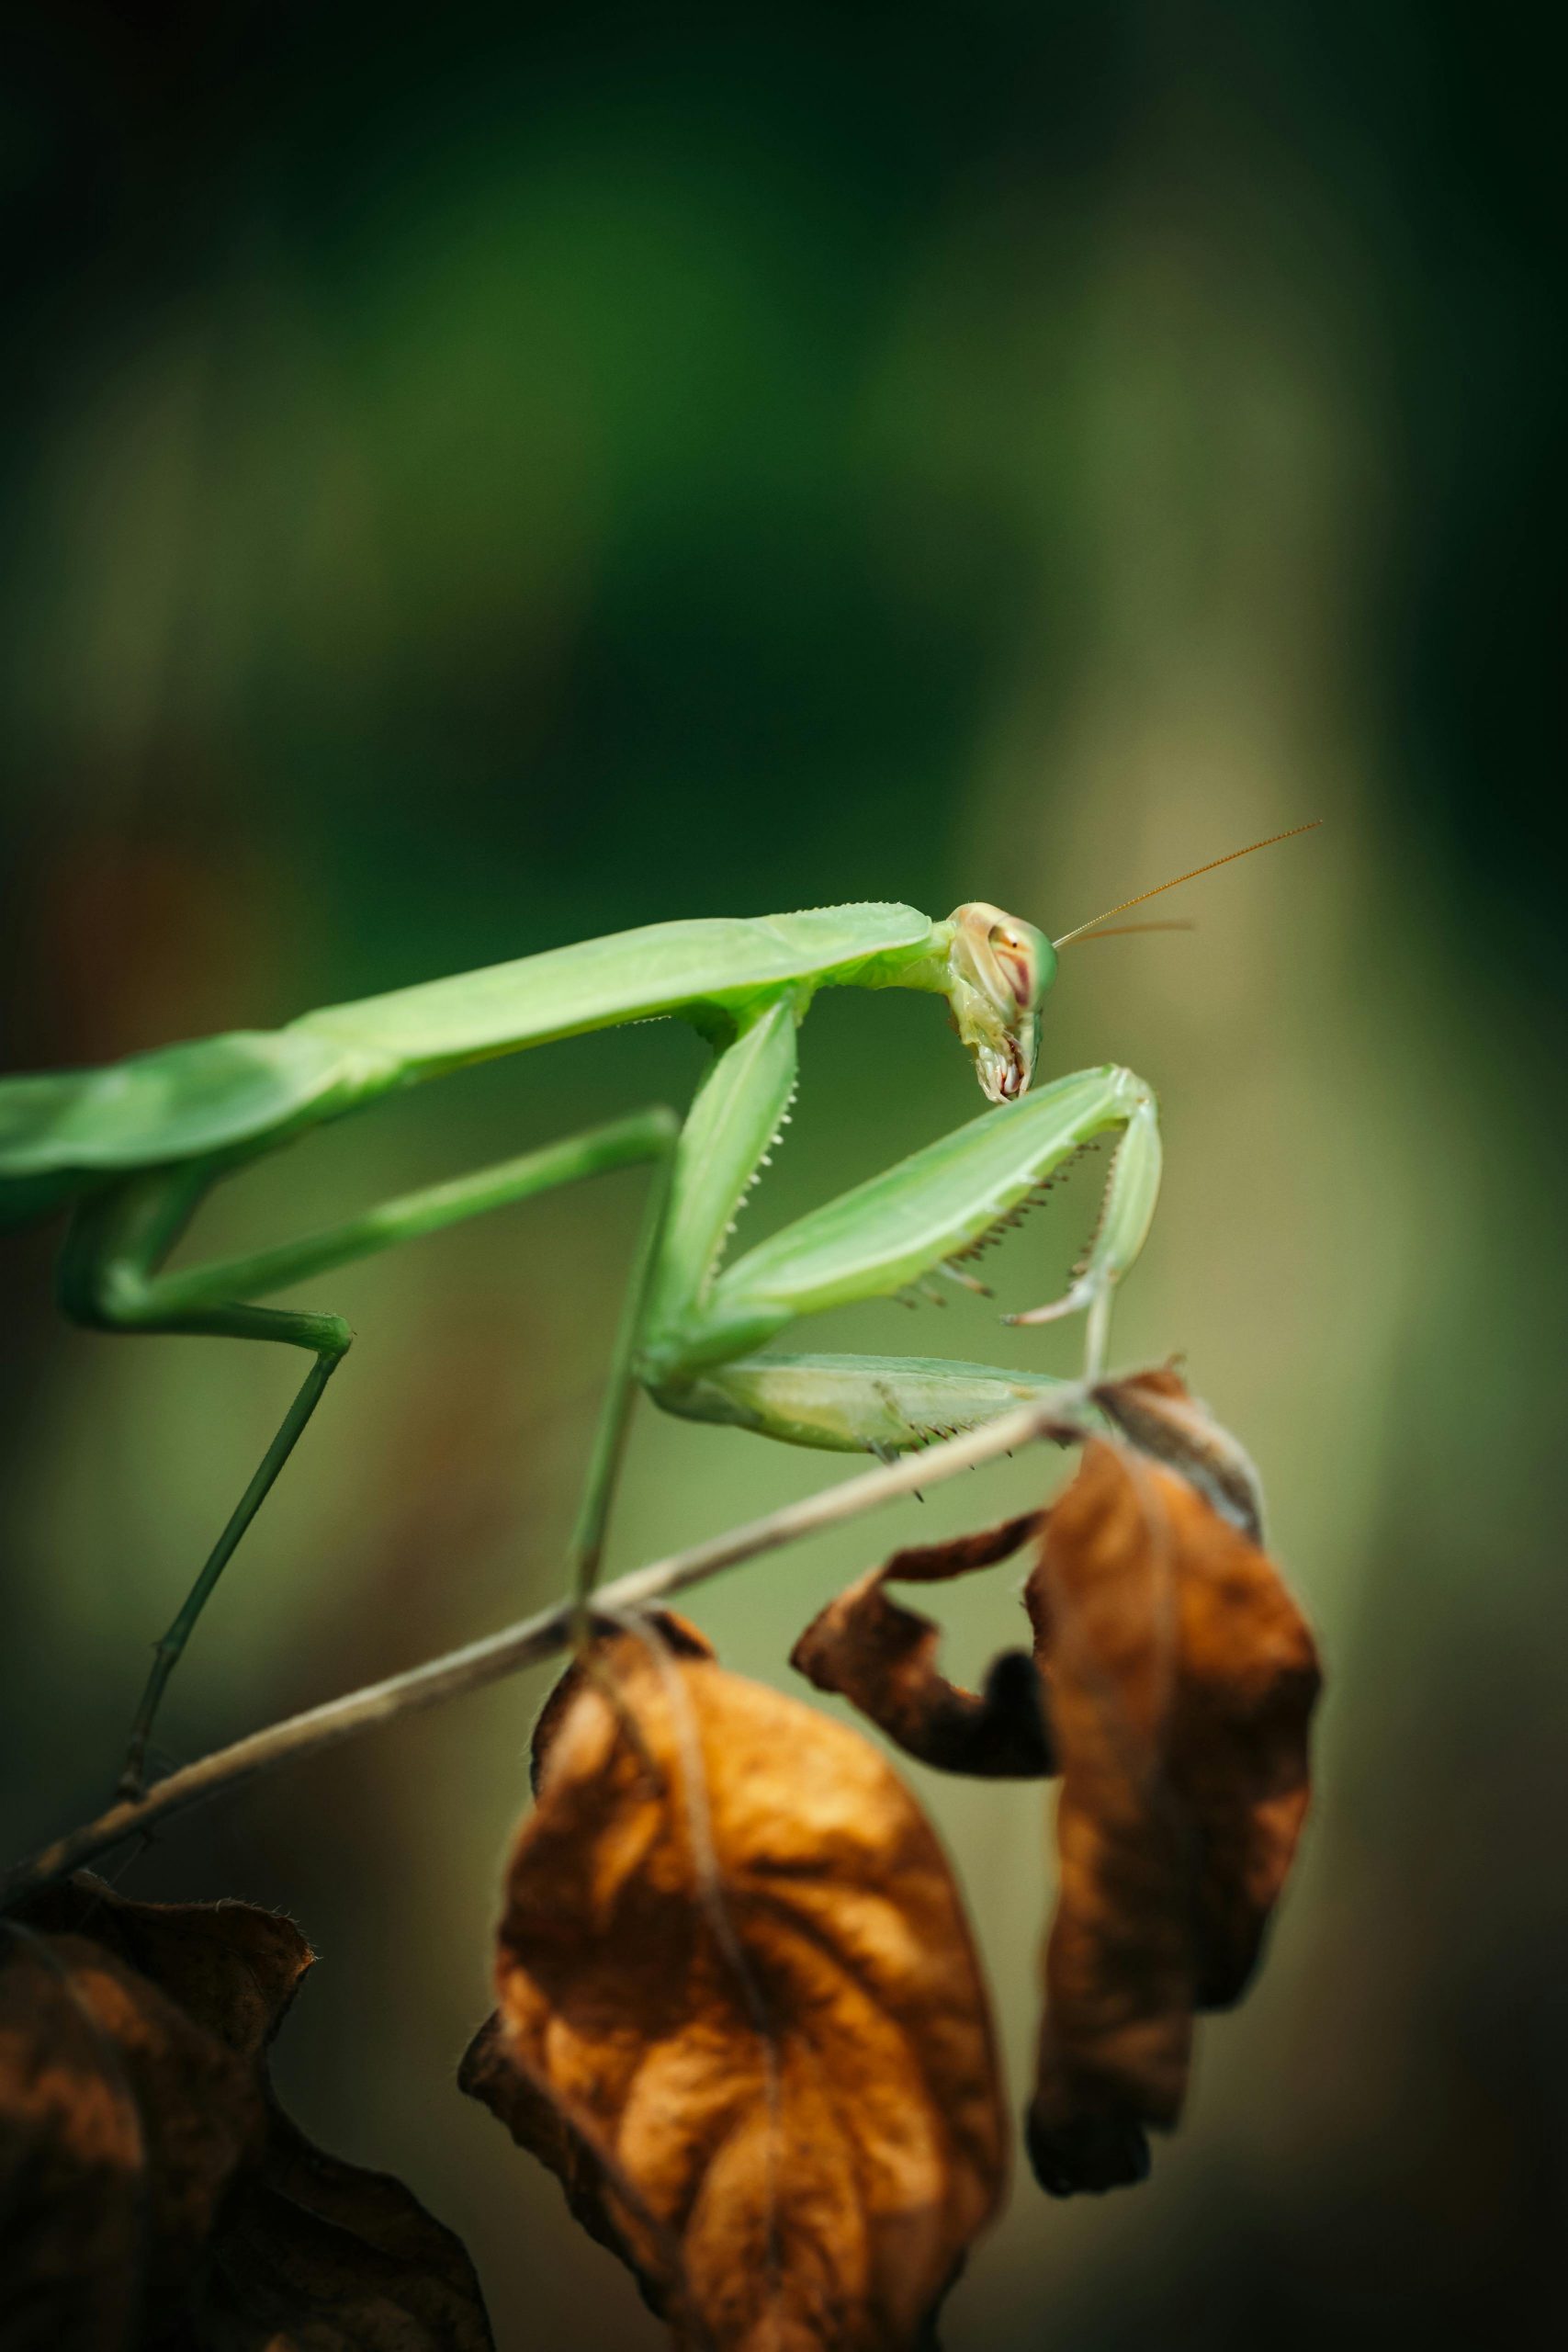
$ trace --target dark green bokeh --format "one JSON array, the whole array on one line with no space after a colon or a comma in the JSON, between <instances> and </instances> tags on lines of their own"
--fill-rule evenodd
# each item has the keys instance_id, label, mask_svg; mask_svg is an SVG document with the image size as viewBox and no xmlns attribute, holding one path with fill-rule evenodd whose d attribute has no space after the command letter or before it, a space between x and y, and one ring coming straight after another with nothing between
<instances>
[{"instance_id":1,"label":"dark green bokeh","mask_svg":"<svg viewBox=\"0 0 1568 2352\"><path fill-rule=\"evenodd\" d=\"M1171 1149L1166 1204L1117 1333L1128 1359L1176 1350L1264 1464L1278 1540L1328 1648L1322 1802L1267 1976L1243 2012L1205 2029L1190 2120L1135 2195L1056 2208L1023 2182L952 2306L953 2347L1384 2345L1394 2327L1454 2346L1542 2333L1549 2222L1561 2202L1568 1921L1555 1818L1562 1776L1558 1102L1540 1083L1563 973L1545 701L1551 591L1539 492L1562 355L1548 305L1551 85L1503 21L1450 6L983 5L964 10L491 8L21 8L0 110L12 229L5 412L6 1066L72 1064L660 917L874 898L996 898L1055 932L1181 866L1314 814L1323 832L1194 888L1195 939L1118 943L1066 962L1047 1027L1047 1066L1122 1057L1160 1087ZM181 1755L504 1619L552 1592L637 1205L622 1179L315 1286L361 1335L318 1424L202 1627L164 1724ZM484 1987L500 1855L520 1806L535 1680L280 1779L175 1828L121 1884L287 1905L323 1951L280 2060L300 2117L344 2153L400 2170L473 2244L507 2344L655 2343L628 2286L449 2077ZM51 1315L47 1234L6 1244L5 1826L14 1848L96 1805L155 1633L258 1454L295 1371L257 1350L73 1334ZM490 1069L336 1133L239 1186L207 1232L265 1236L692 1082L700 1057L682 1032L643 1029ZM973 1081L930 1004L824 1002L807 1030L802 1111L755 1217L784 1216L974 1111ZM920 1780L973 1898L1021 2094L1046 1885L1039 1795ZM624 1565L818 1483L822 1462L644 1416L616 1529ZM1039 1474L1019 1465L698 1597L728 1662L781 1681L790 1634L882 1542L1008 1508ZM1070 1207L1010 1251L1010 1295L1043 1296L1079 1233ZM1065 1365L1066 1335L1003 1335L955 1306L953 1351ZM953 1604L960 1667L1013 1632L1006 1591ZM938 1346L891 1308L836 1318L843 1344Z\"/></svg>"}]
</instances>

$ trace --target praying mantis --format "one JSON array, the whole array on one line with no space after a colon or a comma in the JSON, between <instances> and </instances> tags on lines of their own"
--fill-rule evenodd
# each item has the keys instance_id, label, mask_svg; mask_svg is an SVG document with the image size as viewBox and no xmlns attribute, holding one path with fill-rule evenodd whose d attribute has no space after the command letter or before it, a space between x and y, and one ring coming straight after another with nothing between
<instances>
[{"instance_id":1,"label":"praying mantis","mask_svg":"<svg viewBox=\"0 0 1568 2352\"><path fill-rule=\"evenodd\" d=\"M1132 1071L1108 1064L1035 1086L1043 1005L1061 948L1156 892L1147 890L1056 940L987 901L968 901L939 922L897 902L844 905L761 919L668 922L312 1012L272 1032L237 1032L140 1054L102 1069L0 1080L0 1226L70 1212L59 1264L59 1304L75 1322L109 1332L185 1334L291 1344L312 1357L310 1369L155 1655L131 1733L119 1793L140 1792L158 1704L206 1601L315 1410L353 1336L336 1315L254 1303L353 1260L609 1170L644 1162L654 1176L570 1555L571 1586L583 1610L596 1577L632 1394L638 1384L667 1411L809 1446L893 1456L1065 1385L1047 1375L938 1359L769 1352L766 1344L800 1319L847 1304L896 1295L939 1274L982 1290L964 1264L1074 1157L1103 1136L1116 1137L1099 1226L1064 1296L1003 1318L1023 1326L1083 1313L1087 1379L1103 1368L1113 1295L1148 1235L1160 1178L1160 1142L1154 1092ZM192 1267L169 1268L169 1257L209 1192L238 1169L396 1091L534 1045L665 1015L687 1020L714 1051L685 1118L657 1104L536 1150L391 1200L315 1235ZM779 1139L795 1093L798 1031L819 989L910 989L943 998L990 1107L976 1119L735 1257L726 1254L739 1208ZM1280 833L1158 886L1160 891L1291 835Z\"/></svg>"}]
</instances>

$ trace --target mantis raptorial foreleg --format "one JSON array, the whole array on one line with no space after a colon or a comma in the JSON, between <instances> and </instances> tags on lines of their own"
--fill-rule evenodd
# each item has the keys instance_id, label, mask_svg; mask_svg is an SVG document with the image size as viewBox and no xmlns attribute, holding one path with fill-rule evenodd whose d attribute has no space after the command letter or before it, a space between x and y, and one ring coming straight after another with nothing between
<instances>
[{"instance_id":1,"label":"mantis raptorial foreleg","mask_svg":"<svg viewBox=\"0 0 1568 2352\"><path fill-rule=\"evenodd\" d=\"M657 1289L644 1349L643 1374L661 1405L689 1417L732 1422L796 1442L844 1449L894 1450L993 1412L1048 1382L974 1366L885 1358L761 1357L750 1352L799 1317L897 1293L953 1261L974 1253L1076 1154L1105 1135L1119 1137L1099 1227L1068 1293L1059 1302L1007 1319L1031 1323L1081 1310L1087 1312L1086 1376L1095 1378L1102 1368L1113 1289L1136 1258L1152 1218L1161 1166L1158 1130L1151 1090L1132 1073L1111 1066L1063 1079L983 1117L789 1226L692 1291L684 1308Z\"/></svg>"},{"instance_id":2,"label":"mantis raptorial foreleg","mask_svg":"<svg viewBox=\"0 0 1568 2352\"><path fill-rule=\"evenodd\" d=\"M668 1215L648 1306L640 1367L644 1374L670 1345L679 1349L681 1334L703 1325L720 1261L737 1216L788 1115L797 1079L796 1022L793 1005L787 1000L764 1008L715 1061L694 1099L676 1152Z\"/></svg>"},{"instance_id":3,"label":"mantis raptorial foreleg","mask_svg":"<svg viewBox=\"0 0 1568 2352\"><path fill-rule=\"evenodd\" d=\"M75 1216L61 1266L66 1306L79 1319L110 1330L192 1334L265 1340L306 1348L317 1358L249 1484L162 1640L136 1715L119 1789L134 1794L141 1784L150 1736L165 1686L215 1586L309 1421L353 1337L346 1323L333 1316L256 1306L245 1302L395 1244L609 1170L640 1161L668 1164L681 1125L672 1111L656 1107L451 1182L406 1194L318 1234L261 1252L172 1272L158 1271L220 1171L192 1168L141 1178L85 1205ZM578 1577L583 1558L596 1559L625 1409L630 1336L623 1332L592 1472L573 1545Z\"/></svg>"}]
</instances>

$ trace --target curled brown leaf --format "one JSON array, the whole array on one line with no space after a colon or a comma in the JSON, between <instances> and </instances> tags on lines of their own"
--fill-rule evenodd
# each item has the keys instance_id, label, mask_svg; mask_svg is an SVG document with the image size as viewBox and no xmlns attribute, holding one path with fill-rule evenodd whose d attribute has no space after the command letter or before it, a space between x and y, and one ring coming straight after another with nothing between
<instances>
[{"instance_id":1,"label":"curled brown leaf","mask_svg":"<svg viewBox=\"0 0 1568 2352\"><path fill-rule=\"evenodd\" d=\"M863 1737L644 1627L603 1640L592 1676L575 1668L549 1709L537 1807L520 1831L509 1874L497 1963L498 2011L469 2049L461 2077L558 2177L580 2220L627 2262L683 2346L886 2352L916 2345L1002 2188L1006 2139L987 1998L957 1893L934 1835L905 1789Z\"/></svg>"},{"instance_id":2,"label":"curled brown leaf","mask_svg":"<svg viewBox=\"0 0 1568 2352\"><path fill-rule=\"evenodd\" d=\"M492 2339L463 2248L398 2184L340 2164L310 2147L271 2099L265 2054L313 1956L293 1922L246 1905L135 1904L86 1875L38 1892L15 1918L0 1923L0 2263L7 2290L0 2312L0 2352L127 2352L152 2343L176 2352L487 2352Z\"/></svg>"},{"instance_id":3,"label":"curled brown leaf","mask_svg":"<svg viewBox=\"0 0 1568 2352\"><path fill-rule=\"evenodd\" d=\"M1095 1442L1049 1517L1028 1597L1063 1779L1057 1817L1061 1890L1046 1955L1046 2005L1028 2138L1036 2172L1047 2189L1102 2188L1141 2177L1148 2165L1145 2126L1175 2123L1186 2091L1193 2012L1234 2002L1247 1983L1289 1868L1308 1802L1307 1733L1321 1678L1311 1633L1271 1562L1187 1479L1126 1448Z\"/></svg>"},{"instance_id":4,"label":"curled brown leaf","mask_svg":"<svg viewBox=\"0 0 1568 2352\"><path fill-rule=\"evenodd\" d=\"M1094 1388L1093 1399L1114 1426L1142 1451L1185 1476L1222 1517L1230 1519L1258 1545L1264 1542L1261 1488L1256 1467L1239 1442L1188 1389L1173 1367L1156 1367Z\"/></svg>"},{"instance_id":5,"label":"curled brown leaf","mask_svg":"<svg viewBox=\"0 0 1568 2352\"><path fill-rule=\"evenodd\" d=\"M892 1581L943 1581L1004 1561L1037 1532L1044 1515L1034 1511L969 1536L900 1552L854 1583L821 1611L796 1642L790 1662L818 1689L844 1696L908 1754L937 1769L986 1778L1034 1778L1055 1770L1035 1663L1026 1651L1005 1651L992 1663L980 1694L957 1687L939 1670L940 1631L929 1619L893 1601L886 1588Z\"/></svg>"}]
</instances>

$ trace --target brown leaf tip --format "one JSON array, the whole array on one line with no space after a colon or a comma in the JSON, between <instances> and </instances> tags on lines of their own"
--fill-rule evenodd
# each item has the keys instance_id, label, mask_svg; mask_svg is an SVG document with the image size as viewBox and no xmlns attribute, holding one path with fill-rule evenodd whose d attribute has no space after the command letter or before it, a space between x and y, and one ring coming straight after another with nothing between
<instances>
[{"instance_id":1,"label":"brown leaf tip","mask_svg":"<svg viewBox=\"0 0 1568 2352\"><path fill-rule=\"evenodd\" d=\"M1116 2188L1137 2185L1148 2177L1152 2165L1147 2133L1136 2120L1110 2114L1075 2116L1055 2123L1048 2123L1038 2101L1032 2103L1026 2120L1026 2143L1032 2168L1041 2188L1058 2199L1079 2193L1100 2194Z\"/></svg>"},{"instance_id":2,"label":"brown leaf tip","mask_svg":"<svg viewBox=\"0 0 1568 2352\"><path fill-rule=\"evenodd\" d=\"M1098 1385L1092 1398L1114 1427L1144 1453L1173 1468L1193 1485L1219 1515L1231 1521L1257 1544L1263 1543L1262 1486L1255 1464L1235 1436L1190 1393L1172 1366L1167 1364Z\"/></svg>"}]
</instances>

